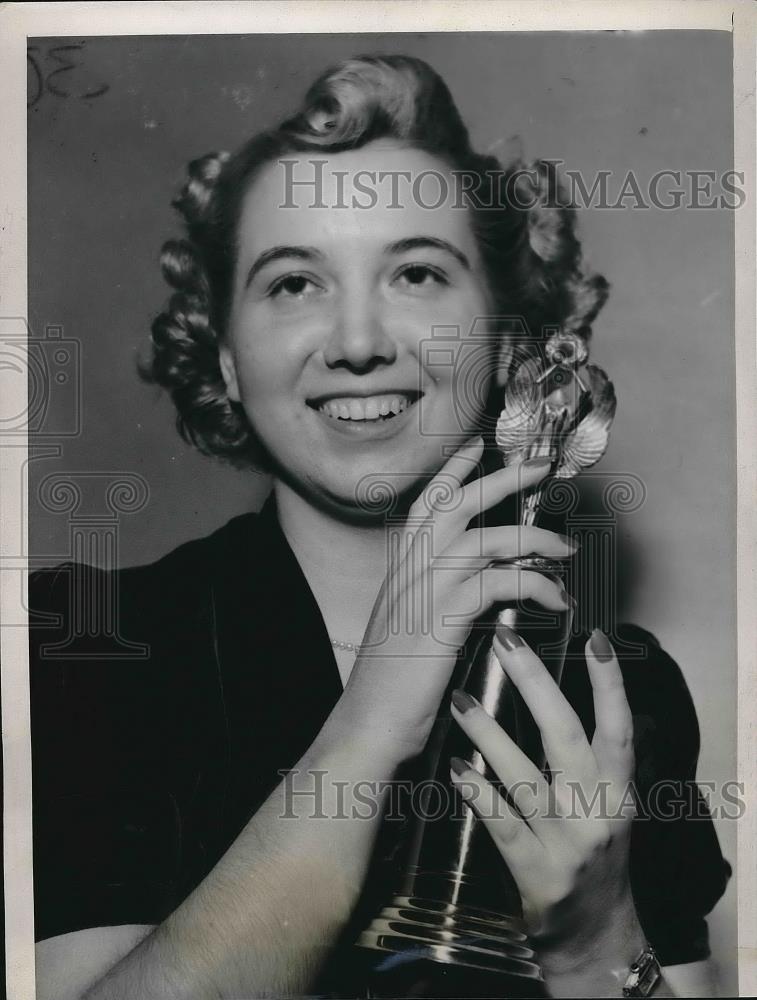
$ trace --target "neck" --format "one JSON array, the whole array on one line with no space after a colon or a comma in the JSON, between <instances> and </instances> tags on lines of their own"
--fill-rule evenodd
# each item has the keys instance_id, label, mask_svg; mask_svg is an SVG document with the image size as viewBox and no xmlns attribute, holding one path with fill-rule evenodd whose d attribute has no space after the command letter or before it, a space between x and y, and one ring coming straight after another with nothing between
<instances>
[{"instance_id":1,"label":"neck","mask_svg":"<svg viewBox=\"0 0 757 1000\"><path fill-rule=\"evenodd\" d=\"M323 615L326 626L332 638L359 643L365 630L378 592L387 570L386 533L384 525L362 525L345 522L310 504L286 484L277 479L273 485L280 525L288 543L299 563Z\"/></svg>"}]
</instances>

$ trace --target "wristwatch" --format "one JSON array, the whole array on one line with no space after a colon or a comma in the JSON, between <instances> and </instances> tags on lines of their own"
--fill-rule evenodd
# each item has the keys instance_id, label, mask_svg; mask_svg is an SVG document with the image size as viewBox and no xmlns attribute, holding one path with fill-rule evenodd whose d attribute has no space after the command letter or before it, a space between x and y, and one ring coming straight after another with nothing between
<instances>
[{"instance_id":1,"label":"wristwatch","mask_svg":"<svg viewBox=\"0 0 757 1000\"><path fill-rule=\"evenodd\" d=\"M624 997L646 997L651 995L662 977L661 968L653 948L648 944L631 966L629 974L622 991Z\"/></svg>"}]
</instances>

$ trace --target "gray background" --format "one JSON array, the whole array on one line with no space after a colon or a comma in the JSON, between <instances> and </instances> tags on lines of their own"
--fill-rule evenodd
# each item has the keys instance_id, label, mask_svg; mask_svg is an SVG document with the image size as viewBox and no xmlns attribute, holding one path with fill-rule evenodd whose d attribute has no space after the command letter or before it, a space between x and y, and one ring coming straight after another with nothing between
<instances>
[{"instance_id":1,"label":"gray background","mask_svg":"<svg viewBox=\"0 0 757 1000\"><path fill-rule=\"evenodd\" d=\"M44 508L37 496L41 481L54 472L128 472L140 474L149 488L147 502L118 522L119 559L125 566L147 561L261 503L267 484L262 476L234 471L192 452L175 433L170 402L135 378L136 352L167 295L157 266L160 243L178 231L169 201L183 180L186 161L210 151L230 148L295 108L309 82L330 62L365 51L405 52L426 59L445 77L479 150L505 151L516 133L527 157L554 157L590 178L600 170L612 170L612 191L631 168L643 184L659 169L727 171L732 165L731 37L727 33L661 32L645 33L147 37L33 40L43 76L71 61L29 110L29 323L36 338L52 323L79 343L80 427L72 436L55 437L71 424L71 378L50 401L45 440L60 446L60 455L30 461L29 551L36 563L70 558L71 515ZM653 631L686 673L703 728L700 779L720 781L735 777L735 477L733 345L733 213L726 210L592 210L579 213L586 258L613 283L611 298L595 326L594 359L612 375L620 401L610 447L599 469L636 474L646 485L642 508L619 519L622 583L617 614ZM735 888L734 881L709 922L725 993L735 993ZM717 829L727 857L735 861L735 823L721 820ZM97 491L87 498L90 514L107 511ZM80 50L50 55L51 45L82 43ZM36 96L37 76L30 72L31 94Z\"/></svg>"}]
</instances>

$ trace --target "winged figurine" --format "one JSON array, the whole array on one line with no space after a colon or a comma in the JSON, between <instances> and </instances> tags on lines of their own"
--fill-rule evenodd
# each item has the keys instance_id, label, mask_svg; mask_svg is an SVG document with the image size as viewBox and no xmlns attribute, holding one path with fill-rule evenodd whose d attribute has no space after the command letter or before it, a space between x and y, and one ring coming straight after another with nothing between
<instances>
[{"instance_id":1,"label":"winged figurine","mask_svg":"<svg viewBox=\"0 0 757 1000\"><path fill-rule=\"evenodd\" d=\"M554 334L545 344L544 352L546 363L532 356L520 364L509 381L505 393L504 407L497 422L495 438L507 466L531 457L549 455L553 460L553 475L557 478L570 478L596 463L605 452L616 407L614 386L602 368L587 363L588 351L585 341L576 334Z\"/></svg>"}]
</instances>

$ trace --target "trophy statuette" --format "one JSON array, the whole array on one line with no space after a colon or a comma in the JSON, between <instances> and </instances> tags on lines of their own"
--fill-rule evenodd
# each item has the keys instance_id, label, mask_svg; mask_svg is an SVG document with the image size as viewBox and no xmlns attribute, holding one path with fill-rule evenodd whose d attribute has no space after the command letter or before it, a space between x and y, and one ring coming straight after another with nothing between
<instances>
[{"instance_id":1,"label":"trophy statuette","mask_svg":"<svg viewBox=\"0 0 757 1000\"><path fill-rule=\"evenodd\" d=\"M403 846L402 863L393 876L393 895L356 941L359 952L370 965L368 996L543 996L542 974L524 928L519 891L486 829L467 806L455 809L442 817L411 819L410 835ZM506 467L534 457L550 457L552 478L570 478L596 463L605 452L616 403L612 382L600 368L587 363L589 349L579 335L556 333L545 342L542 357L530 356L516 367L506 387L504 405L496 425L495 440ZM559 684L574 612L548 612L530 601L500 603L479 619L455 668L451 685L472 694L542 770L545 764L539 731L522 699L500 665L491 645L496 624L503 623L523 636ZM462 757L487 778L497 782L483 758L452 719L446 700L437 718L422 758L421 773L448 788L450 757ZM503 572L535 570L562 583L565 561L529 555L491 563ZM547 486L544 479L538 487L521 495L520 525L536 524Z\"/></svg>"}]
</instances>

